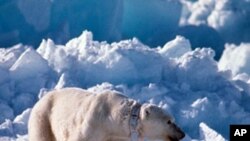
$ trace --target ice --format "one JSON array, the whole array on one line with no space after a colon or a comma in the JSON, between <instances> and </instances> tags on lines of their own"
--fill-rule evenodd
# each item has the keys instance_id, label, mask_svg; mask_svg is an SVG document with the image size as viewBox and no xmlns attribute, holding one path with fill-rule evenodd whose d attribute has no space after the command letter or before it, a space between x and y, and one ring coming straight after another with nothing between
<instances>
[{"instance_id":1,"label":"ice","mask_svg":"<svg viewBox=\"0 0 250 141\"><path fill-rule=\"evenodd\" d=\"M196 108L203 110L205 110L205 106L208 102L208 100L206 96L205 98L199 99L198 99L192 103L191 107Z\"/></svg>"},{"instance_id":2,"label":"ice","mask_svg":"<svg viewBox=\"0 0 250 141\"><path fill-rule=\"evenodd\" d=\"M226 139L225 139L219 134L215 131L209 127L204 123L200 123L200 135L201 133L202 140L207 141L226 141Z\"/></svg>"},{"instance_id":3,"label":"ice","mask_svg":"<svg viewBox=\"0 0 250 141\"><path fill-rule=\"evenodd\" d=\"M188 20L186 21L182 21L182 24L187 23L194 25L208 24L207 23L207 17L209 16L213 9L215 5L215 0L198 0L193 2L187 1L189 0L185 0L181 2L183 2L186 9L186 12L192 12L190 13L182 13L185 14L189 17L186 19L181 19L184 20ZM191 11L188 11L189 10Z\"/></svg>"},{"instance_id":4,"label":"ice","mask_svg":"<svg viewBox=\"0 0 250 141\"><path fill-rule=\"evenodd\" d=\"M246 0L239 1L235 0L223 0L221 1L216 1L215 7L213 11L209 17L208 18L208 24L218 30L223 37L228 41L230 42L237 43L249 41L249 28L247 25L249 24L249 20L247 20L250 16L249 11L250 13L250 1ZM238 35L237 37L233 36L237 34ZM237 27L239 28L234 28Z\"/></svg>"},{"instance_id":5,"label":"ice","mask_svg":"<svg viewBox=\"0 0 250 141\"><path fill-rule=\"evenodd\" d=\"M10 69L10 70L12 77L18 80L24 79L27 78L32 77L40 73L46 73L49 69L47 63L36 51L31 48L28 48L18 59L12 66Z\"/></svg>"},{"instance_id":6,"label":"ice","mask_svg":"<svg viewBox=\"0 0 250 141\"><path fill-rule=\"evenodd\" d=\"M36 102L37 96L35 96L29 93L23 93L19 95L18 95L13 99L11 100L12 108L14 109L15 115L16 115L23 112L23 111L27 109L27 107L32 107L35 102Z\"/></svg>"},{"instance_id":7,"label":"ice","mask_svg":"<svg viewBox=\"0 0 250 141\"><path fill-rule=\"evenodd\" d=\"M184 54L189 51L191 51L191 45L189 41L190 40L188 40L181 36L177 36L175 39L167 43L160 49L159 53L163 55L164 56L171 58L176 58L180 57Z\"/></svg>"},{"instance_id":8,"label":"ice","mask_svg":"<svg viewBox=\"0 0 250 141\"><path fill-rule=\"evenodd\" d=\"M45 30L48 29L50 23L51 7L52 4L51 3L49 0L46 1L42 0L35 0L37 1L29 0L19 0L17 2L18 8L19 8L21 13L23 14L25 19L27 22L28 23L34 27L36 31L40 32Z\"/></svg>"},{"instance_id":9,"label":"ice","mask_svg":"<svg viewBox=\"0 0 250 141\"><path fill-rule=\"evenodd\" d=\"M3 47L9 47L19 43L31 45L36 49L39 45L41 40L51 38L55 44L65 44L67 41L80 35L83 30L91 30L94 34L94 39L100 41L117 42L123 39L129 39L136 37L142 42L152 47L162 46L167 42L173 39L178 35L183 36L189 40L193 49L199 47L211 47L216 53L215 60L219 59L224 48L224 43L233 43L237 44L250 41L250 34L249 21L250 15L249 0L222 0L218 1L214 0L156 0L145 3L143 0L102 0L101 2L96 0L40 0L35 1L29 0L10 0L1 2L0 7L0 45Z\"/></svg>"},{"instance_id":10,"label":"ice","mask_svg":"<svg viewBox=\"0 0 250 141\"><path fill-rule=\"evenodd\" d=\"M4 120L5 122L5 119L13 119L14 117L14 112L12 108L10 107L5 103L1 101L0 102L0 109L1 113L0 118L0 122L1 124Z\"/></svg>"},{"instance_id":11,"label":"ice","mask_svg":"<svg viewBox=\"0 0 250 141\"><path fill-rule=\"evenodd\" d=\"M13 87L13 83L11 81L9 70L5 68L0 67L0 77L1 75L0 80L0 102L1 100L1 99L5 101L7 100L7 101L11 99L12 97L13 99L14 94L11 90Z\"/></svg>"},{"instance_id":12,"label":"ice","mask_svg":"<svg viewBox=\"0 0 250 141\"><path fill-rule=\"evenodd\" d=\"M5 122L0 125L0 136L13 136L13 131L14 133L12 123L10 120L6 120Z\"/></svg>"},{"instance_id":13,"label":"ice","mask_svg":"<svg viewBox=\"0 0 250 141\"><path fill-rule=\"evenodd\" d=\"M5 118L9 119L13 119L15 115L20 114L24 110L28 108L33 106L37 99L37 94L40 90L40 89L44 87L48 87L53 80L53 72L49 67L47 61L42 58L34 49L20 45L12 47L6 50L2 49L1 57L7 57L2 60L1 64L2 68L0 66L0 99L7 103L1 103L2 114L1 115L1 123Z\"/></svg>"},{"instance_id":14,"label":"ice","mask_svg":"<svg viewBox=\"0 0 250 141\"><path fill-rule=\"evenodd\" d=\"M189 25L187 24L196 25L207 25L215 29L222 37L226 42L240 44L238 43L245 42L249 42L250 36L249 31L250 29L248 25L249 25L250 10L249 5L250 5L250 1L248 0L218 0L220 1L212 0L199 0L191 2L187 0L183 0L182 2L183 2L185 8L185 12L183 12L182 17L181 24L184 25Z\"/></svg>"},{"instance_id":15,"label":"ice","mask_svg":"<svg viewBox=\"0 0 250 141\"><path fill-rule=\"evenodd\" d=\"M159 0L149 1L145 3L143 0L124 0L124 7L122 27L122 32L125 39L135 37L139 38L142 42L147 44L153 46L163 45L166 41L173 39L175 37L175 33L178 28L178 23L180 18L181 12L182 7L179 1L175 0L163 0L165 1Z\"/></svg>"},{"instance_id":16,"label":"ice","mask_svg":"<svg viewBox=\"0 0 250 141\"><path fill-rule=\"evenodd\" d=\"M47 41L45 40L43 40L38 49L37 50L37 51L42 57L48 61L48 65L52 67L54 71L60 73L64 70L68 68L65 67L68 65L68 60L70 60L66 58L66 54L64 50L59 47L57 49L56 46L52 40L48 39Z\"/></svg>"},{"instance_id":17,"label":"ice","mask_svg":"<svg viewBox=\"0 0 250 141\"><path fill-rule=\"evenodd\" d=\"M0 84L2 84L7 81L8 81L9 77L9 71L0 67L0 77L1 75L0 80Z\"/></svg>"},{"instance_id":18,"label":"ice","mask_svg":"<svg viewBox=\"0 0 250 141\"><path fill-rule=\"evenodd\" d=\"M117 43L107 44L103 42L100 43L92 40L92 34L85 30L79 38L73 39L67 43L65 48L61 47L56 47L55 52L50 52L51 54L46 56L52 56L52 58L48 58L48 61L56 72L57 71L60 74L64 73L64 75L71 79L75 82L82 83L78 85L87 85L91 86L105 81L117 84L122 83L131 84L145 82L145 83L154 82L159 82L161 78L162 65L161 63L162 59L160 55L144 45L136 39L124 41ZM78 78L71 76L73 71L78 74ZM44 56L41 50L45 50L40 47L39 46L38 51ZM75 70L72 70L72 65L76 65L80 67L75 67ZM104 72L101 73L97 70L101 70ZM128 73L131 75L123 75ZM145 58L148 58L146 63ZM83 83L88 82L88 85ZM105 73L105 75L101 74Z\"/></svg>"},{"instance_id":19,"label":"ice","mask_svg":"<svg viewBox=\"0 0 250 141\"><path fill-rule=\"evenodd\" d=\"M31 93L35 94L35 93L39 92L40 88L45 86L46 85L48 80L50 80L49 77L50 73L52 73L48 65L47 61L42 58L35 50L31 48L27 48L20 56L10 69L9 68L11 77L15 82L16 91L21 92ZM33 86L30 88L31 84ZM25 81L25 80L29 80L30 81Z\"/></svg>"},{"instance_id":20,"label":"ice","mask_svg":"<svg viewBox=\"0 0 250 141\"><path fill-rule=\"evenodd\" d=\"M31 110L32 109L26 109L22 114L17 116L14 120L15 121L8 120L8 119L0 125L0 139L1 141L6 139L7 140L16 140L14 141L22 140L27 141L27 136L24 134L27 134L28 121Z\"/></svg>"},{"instance_id":21,"label":"ice","mask_svg":"<svg viewBox=\"0 0 250 141\"><path fill-rule=\"evenodd\" d=\"M245 73L249 75L250 75L250 55L249 57L250 49L250 44L248 43L243 43L238 46L237 46L233 44L227 44L222 56L218 64L219 69L224 71L229 70L231 71L234 76L238 74Z\"/></svg>"},{"instance_id":22,"label":"ice","mask_svg":"<svg viewBox=\"0 0 250 141\"><path fill-rule=\"evenodd\" d=\"M8 69L14 64L19 57L24 51L27 47L28 46L23 46L22 44L18 44L10 48L6 49L0 48L0 67Z\"/></svg>"},{"instance_id":23,"label":"ice","mask_svg":"<svg viewBox=\"0 0 250 141\"><path fill-rule=\"evenodd\" d=\"M80 35L82 30L91 30L94 34L96 40L103 41L117 41L121 39L126 39L135 37L135 36L147 44L155 46L162 45L167 41L173 39L178 26L179 18L180 20L182 6L178 0L170 0L164 1L160 0L152 1L145 3L141 0L104 0L100 1L94 0L55 0L51 1L49 0L45 1L41 0L34 1L30 0L18 0L16 1L12 0L7 2L2 2L1 6L0 25L0 44L5 47L13 45L20 42L36 46L36 48L42 38L52 38L57 43L65 43L72 38ZM10 15L4 13L11 13L11 17Z\"/></svg>"},{"instance_id":24,"label":"ice","mask_svg":"<svg viewBox=\"0 0 250 141\"><path fill-rule=\"evenodd\" d=\"M67 74L65 74L63 73L60 77L57 84L56 83L55 89L60 89L66 86L70 86L70 85L69 83L68 85L66 81L70 78L67 78Z\"/></svg>"},{"instance_id":25,"label":"ice","mask_svg":"<svg viewBox=\"0 0 250 141\"><path fill-rule=\"evenodd\" d=\"M13 127L16 134L23 135L25 135L28 131L28 127L27 129L28 125L28 122L31 110L32 109L27 108L29 109L27 109L22 112L23 113L17 116L16 117L13 121L13 126L15 127Z\"/></svg>"},{"instance_id":26,"label":"ice","mask_svg":"<svg viewBox=\"0 0 250 141\"><path fill-rule=\"evenodd\" d=\"M178 63L179 68L176 73L177 73L177 80L182 86L182 84L186 84L191 89L196 91L206 89L206 91L213 91L217 89L223 85L225 83L214 83L215 81L217 82L224 81L224 79L218 72L217 64L214 59L213 61L214 52L213 50L205 48L199 49L198 48L193 51L191 51L185 54L181 57L179 59L179 65Z\"/></svg>"},{"instance_id":27,"label":"ice","mask_svg":"<svg viewBox=\"0 0 250 141\"><path fill-rule=\"evenodd\" d=\"M52 38L55 42L60 43L64 43L68 41L68 40L81 34L82 31L87 29L95 33L95 38L101 41L106 40L111 41L120 40L122 36L121 32L123 9L123 0L104 0L100 1L96 0L49 0L35 0L37 1L29 0L10 0L8 1L4 1L0 3L0 42L1 46L5 47L12 46L20 42L31 45L37 47L43 38Z\"/></svg>"},{"instance_id":28,"label":"ice","mask_svg":"<svg viewBox=\"0 0 250 141\"><path fill-rule=\"evenodd\" d=\"M90 91L101 92L107 90L113 90L124 93L128 97L135 99L140 102L148 102L157 105L172 114L176 122L184 130L187 135L184 141L205 140L228 140L229 125L234 123L241 124L245 124L250 122L250 110L249 106L250 94L250 79L248 69L248 43L244 43L237 47L236 45L227 45L220 62L214 60L215 52L210 48L201 48L191 49L190 41L182 36L178 36L174 39L166 43L163 47L151 48L141 42L136 38L110 43L97 41L92 38L96 35L89 31L85 31L78 37L74 38L63 45L58 45L52 39L43 40L37 50L20 45L7 49L1 49L0 56L7 59L1 59L0 66L0 109L1 113L0 118L0 140L27 140L27 124L31 108L35 103L39 99L49 91L53 89L59 89L72 86L84 88Z\"/></svg>"},{"instance_id":29,"label":"ice","mask_svg":"<svg viewBox=\"0 0 250 141\"><path fill-rule=\"evenodd\" d=\"M222 36L214 29L213 28L203 24L201 25L188 25L182 26L178 29L177 34L183 36L189 40L192 46L192 50L193 49L201 47L207 47L212 48L215 52L215 58L217 61L220 57L224 49L224 46L225 42Z\"/></svg>"}]
</instances>

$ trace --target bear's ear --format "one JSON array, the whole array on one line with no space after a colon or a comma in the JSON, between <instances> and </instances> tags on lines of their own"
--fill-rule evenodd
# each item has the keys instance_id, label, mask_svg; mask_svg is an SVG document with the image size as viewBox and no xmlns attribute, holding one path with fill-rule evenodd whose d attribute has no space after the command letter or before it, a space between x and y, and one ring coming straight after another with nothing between
<instances>
[{"instance_id":1,"label":"bear's ear","mask_svg":"<svg viewBox=\"0 0 250 141\"><path fill-rule=\"evenodd\" d=\"M145 113L146 119L148 119L150 115L150 111L147 107L147 109L145 109Z\"/></svg>"},{"instance_id":2,"label":"bear's ear","mask_svg":"<svg viewBox=\"0 0 250 141\"><path fill-rule=\"evenodd\" d=\"M144 110L144 113L145 119L149 119L150 116L152 111L151 106L147 106Z\"/></svg>"},{"instance_id":3,"label":"bear's ear","mask_svg":"<svg viewBox=\"0 0 250 141\"><path fill-rule=\"evenodd\" d=\"M148 104L144 104L142 107L142 118L146 119L150 119L148 118L152 115L153 109L152 105Z\"/></svg>"}]
</instances>

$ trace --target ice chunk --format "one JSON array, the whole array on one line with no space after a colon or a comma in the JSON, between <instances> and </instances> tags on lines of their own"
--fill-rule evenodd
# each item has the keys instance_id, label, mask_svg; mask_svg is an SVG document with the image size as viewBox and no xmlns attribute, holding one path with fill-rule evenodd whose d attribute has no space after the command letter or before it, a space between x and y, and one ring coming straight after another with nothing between
<instances>
[{"instance_id":1,"label":"ice chunk","mask_svg":"<svg viewBox=\"0 0 250 141\"><path fill-rule=\"evenodd\" d=\"M42 58L36 51L31 48L28 48L18 59L12 67L10 68L11 74L14 79L19 80L31 77L37 76L37 74L39 74L46 73L49 69L48 70L48 65L47 61Z\"/></svg>"},{"instance_id":2,"label":"ice chunk","mask_svg":"<svg viewBox=\"0 0 250 141\"><path fill-rule=\"evenodd\" d=\"M220 60L219 61L218 66L220 70L231 70L232 74L235 75L242 73L246 73L246 74L250 75L250 55L249 57L250 51L250 44L248 43L242 43L242 44L238 46L231 44L227 44L222 56Z\"/></svg>"},{"instance_id":3,"label":"ice chunk","mask_svg":"<svg viewBox=\"0 0 250 141\"><path fill-rule=\"evenodd\" d=\"M221 75L217 73L218 71L217 64L213 59L214 54L213 50L204 48L202 49L195 49L194 51L187 53L181 57L179 61L180 61L179 68L177 72L178 81L182 83L184 82L189 85L192 90L199 90L204 89L210 91L212 91L216 89L222 85L218 82L224 80L224 79Z\"/></svg>"},{"instance_id":4,"label":"ice chunk","mask_svg":"<svg viewBox=\"0 0 250 141\"><path fill-rule=\"evenodd\" d=\"M200 132L201 140L208 141L228 141L224 138L219 134L215 131L209 127L204 123L200 123Z\"/></svg>"},{"instance_id":5,"label":"ice chunk","mask_svg":"<svg viewBox=\"0 0 250 141\"><path fill-rule=\"evenodd\" d=\"M188 40L181 36L175 36L177 37L173 40L165 44L162 49L159 50L159 53L169 58L176 58L180 57L187 52L191 51L191 46L189 40Z\"/></svg>"},{"instance_id":6,"label":"ice chunk","mask_svg":"<svg viewBox=\"0 0 250 141\"><path fill-rule=\"evenodd\" d=\"M26 137L24 134L27 134L28 121L31 109L26 109L22 114L17 116L14 120L13 122L9 120L5 120L5 122L1 124L0 125L0 140L2 141L4 139L14 141L25 139L27 141L27 135ZM16 134L19 139L14 139L15 136L16 138ZM10 136L8 137L4 137L3 139L3 136ZM22 136L20 135L24 135ZM12 137L14 138L11 138Z\"/></svg>"},{"instance_id":7,"label":"ice chunk","mask_svg":"<svg viewBox=\"0 0 250 141\"><path fill-rule=\"evenodd\" d=\"M5 122L1 124L0 125L0 137L3 136L13 136L14 131L13 130L13 126L11 121L9 120L5 120Z\"/></svg>"},{"instance_id":8,"label":"ice chunk","mask_svg":"<svg viewBox=\"0 0 250 141\"><path fill-rule=\"evenodd\" d=\"M6 49L4 48L0 48L0 67L2 67L8 69L14 64L19 57L24 51L27 47L28 46L24 46L21 44L17 44L19 45L16 45L12 47Z\"/></svg>"},{"instance_id":9,"label":"ice chunk","mask_svg":"<svg viewBox=\"0 0 250 141\"><path fill-rule=\"evenodd\" d=\"M250 7L250 1L248 0L236 1L238 0L223 0L221 1L216 1L215 8L211 14L208 18L208 24L218 30L220 33L228 42L239 43L243 41L245 42L250 41L249 39L250 33L249 35L250 28L248 27L249 23L249 20L247 20L250 16L250 10L249 5ZM236 35L238 36L233 36Z\"/></svg>"},{"instance_id":10,"label":"ice chunk","mask_svg":"<svg viewBox=\"0 0 250 141\"><path fill-rule=\"evenodd\" d=\"M49 78L49 72L51 72L50 76L52 78L53 78L53 74L50 70L47 61L42 58L36 51L31 48L27 48L18 59L12 66L10 69L11 78L15 81L16 85L16 86L15 90L21 93L22 92L35 93L39 92L40 88L44 88L46 84L49 79L48 76Z\"/></svg>"},{"instance_id":11,"label":"ice chunk","mask_svg":"<svg viewBox=\"0 0 250 141\"><path fill-rule=\"evenodd\" d=\"M16 141L30 141L28 139L28 135L17 135L17 137Z\"/></svg>"},{"instance_id":12,"label":"ice chunk","mask_svg":"<svg viewBox=\"0 0 250 141\"><path fill-rule=\"evenodd\" d=\"M23 111L22 114L19 115L15 117L14 121L12 122L15 123L21 123L25 125L28 125L29 116L31 112L31 109L27 109Z\"/></svg>"},{"instance_id":13,"label":"ice chunk","mask_svg":"<svg viewBox=\"0 0 250 141\"><path fill-rule=\"evenodd\" d=\"M192 4L190 6L190 3L186 3L184 4L189 4L189 5L187 5L189 9L190 11L191 9L191 13L189 18L188 19L188 23L190 23L194 25L208 24L207 23L207 19L210 14L212 11L215 5L215 0L198 0Z\"/></svg>"},{"instance_id":14,"label":"ice chunk","mask_svg":"<svg viewBox=\"0 0 250 141\"><path fill-rule=\"evenodd\" d=\"M72 62L71 58L68 56L67 58L67 55L65 51L65 49L63 49L63 46L55 45L53 41L50 39L46 40L43 40L38 49L37 50L38 53L46 60L47 60L49 66L53 68L53 70L54 70L60 74L64 71L70 68L70 62Z\"/></svg>"},{"instance_id":15,"label":"ice chunk","mask_svg":"<svg viewBox=\"0 0 250 141\"><path fill-rule=\"evenodd\" d=\"M78 37L70 40L66 45L66 47L77 50L79 50L79 52L84 53L80 51L82 49L80 48L85 48L91 46L93 41L93 36L92 32L90 32L86 30L84 31L83 31L81 35Z\"/></svg>"},{"instance_id":16,"label":"ice chunk","mask_svg":"<svg viewBox=\"0 0 250 141\"><path fill-rule=\"evenodd\" d=\"M196 108L202 110L202 111L206 109L205 107L208 102L208 100L206 96L205 98L199 99L198 99L194 102L192 103L191 107Z\"/></svg>"},{"instance_id":17,"label":"ice chunk","mask_svg":"<svg viewBox=\"0 0 250 141\"><path fill-rule=\"evenodd\" d=\"M66 87L70 87L78 85L73 81L75 80L70 77L71 75L67 73L63 73L60 77L55 87L53 88L58 89L60 89Z\"/></svg>"},{"instance_id":18,"label":"ice chunk","mask_svg":"<svg viewBox=\"0 0 250 141\"><path fill-rule=\"evenodd\" d=\"M45 59L48 60L50 60L52 54L55 50L55 46L54 42L50 39L47 40L47 41L43 39L40 45L37 49L36 51Z\"/></svg>"},{"instance_id":19,"label":"ice chunk","mask_svg":"<svg viewBox=\"0 0 250 141\"><path fill-rule=\"evenodd\" d=\"M17 134L21 135L25 135L28 131L28 122L31 111L31 109L28 109L24 110L22 114L19 115L14 119L13 124L14 132Z\"/></svg>"}]
</instances>

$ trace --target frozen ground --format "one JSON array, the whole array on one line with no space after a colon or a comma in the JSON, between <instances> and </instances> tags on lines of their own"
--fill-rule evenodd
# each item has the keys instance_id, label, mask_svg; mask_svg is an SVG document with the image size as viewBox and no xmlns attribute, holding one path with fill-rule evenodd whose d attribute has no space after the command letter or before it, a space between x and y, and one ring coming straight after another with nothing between
<instances>
[{"instance_id":1,"label":"frozen ground","mask_svg":"<svg viewBox=\"0 0 250 141\"><path fill-rule=\"evenodd\" d=\"M192 50L189 40L180 36L160 47L153 49L143 44L135 38L130 40L125 40L109 44L105 42L93 41L93 36L91 32L84 31L80 37L72 39L64 45L57 45L51 40L43 40L37 50L20 44L7 49L0 48L0 140L3 141L15 140L20 141L27 140L27 123L30 113L30 109L39 98L47 91L60 88L74 86L80 87L97 92L107 89L116 90L122 92L126 95L139 101L153 103L163 108L173 114L178 124L183 128L187 135L183 141L199 140L210 141L221 141L228 140L229 136L229 124L239 124L250 123L250 76L250 60L247 54L250 50L250 44L243 44L238 47L235 45L227 45L222 57L218 62L213 59L215 53L212 49L206 48L199 48Z\"/></svg>"}]
</instances>

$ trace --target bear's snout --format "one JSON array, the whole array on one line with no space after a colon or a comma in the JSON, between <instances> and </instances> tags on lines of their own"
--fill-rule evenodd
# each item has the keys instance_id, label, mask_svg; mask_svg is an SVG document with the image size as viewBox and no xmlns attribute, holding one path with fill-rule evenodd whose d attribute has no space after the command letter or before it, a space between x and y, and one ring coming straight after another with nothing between
<instances>
[{"instance_id":1,"label":"bear's snout","mask_svg":"<svg viewBox=\"0 0 250 141\"><path fill-rule=\"evenodd\" d=\"M180 129L178 139L183 139L185 137L185 133L181 130Z\"/></svg>"},{"instance_id":2,"label":"bear's snout","mask_svg":"<svg viewBox=\"0 0 250 141\"><path fill-rule=\"evenodd\" d=\"M185 134L176 124L172 123L172 126L174 130L174 138L176 138L176 140L179 140L184 138L185 136Z\"/></svg>"},{"instance_id":3,"label":"bear's snout","mask_svg":"<svg viewBox=\"0 0 250 141\"><path fill-rule=\"evenodd\" d=\"M182 131L180 130L176 132L175 136L170 137L172 136L168 136L166 141L178 141L184 138L185 137L185 133Z\"/></svg>"}]
</instances>

